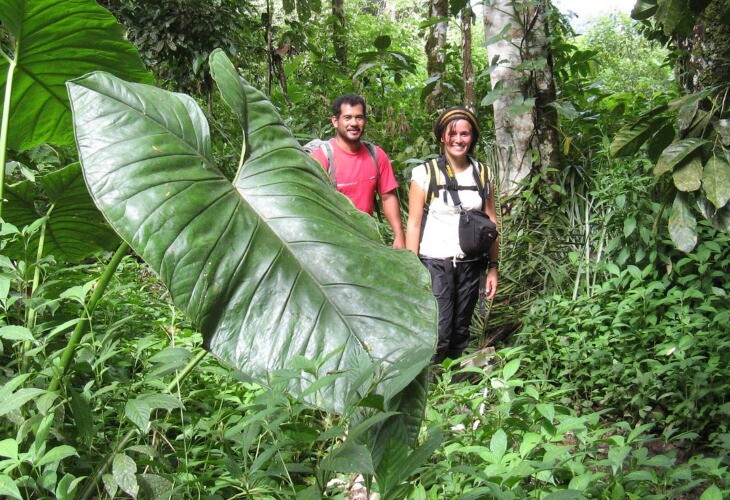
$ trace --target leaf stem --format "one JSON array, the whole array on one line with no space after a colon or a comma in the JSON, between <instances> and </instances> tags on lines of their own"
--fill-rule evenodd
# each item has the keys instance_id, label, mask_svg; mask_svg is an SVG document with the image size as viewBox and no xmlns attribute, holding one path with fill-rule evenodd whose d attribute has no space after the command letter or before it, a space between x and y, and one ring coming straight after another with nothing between
<instances>
[{"instance_id":1,"label":"leaf stem","mask_svg":"<svg viewBox=\"0 0 730 500\"><path fill-rule=\"evenodd\" d=\"M84 333L95 308L98 302L103 295L111 279L125 254L129 248L127 243L123 242L107 265L105 270L100 278L92 295L88 302L81 319L77 324L70 338L64 351L59 365L59 369L50 383L48 390L51 392L59 388L61 380L69 366L81 338Z\"/></svg>"},{"instance_id":2,"label":"leaf stem","mask_svg":"<svg viewBox=\"0 0 730 500\"><path fill-rule=\"evenodd\" d=\"M131 429L114 448L113 452L109 454L89 479L83 491L79 497L79 500L88 500L93 494L102 477L106 472L112 463L115 456L122 451L130 440L138 433L138 429ZM185 379L207 354L207 350L201 349L197 356L190 361L186 366L165 389L163 393L169 393L178 388L181 382Z\"/></svg>"},{"instance_id":3,"label":"leaf stem","mask_svg":"<svg viewBox=\"0 0 730 500\"><path fill-rule=\"evenodd\" d=\"M2 208L4 200L5 165L6 161L7 151L8 127L9 123L10 105L12 93L12 87L14 71L16 66L16 60L12 58L9 62L3 106L2 119L0 123L0 218L2 215Z\"/></svg>"}]
</instances>

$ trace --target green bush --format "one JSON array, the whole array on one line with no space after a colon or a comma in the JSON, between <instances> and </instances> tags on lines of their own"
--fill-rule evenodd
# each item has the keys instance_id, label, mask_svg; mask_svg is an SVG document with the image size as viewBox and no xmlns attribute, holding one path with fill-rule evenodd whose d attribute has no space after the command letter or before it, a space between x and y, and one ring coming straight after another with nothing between
<instances>
[{"instance_id":1,"label":"green bush","mask_svg":"<svg viewBox=\"0 0 730 500\"><path fill-rule=\"evenodd\" d=\"M705 225L702 242L692 254L686 255L666 247L649 252L640 267L630 264L621 269L613 263L604 267L611 277L593 288L592 293L574 299L565 295L556 295L536 301L519 337L519 343L526 346L534 360L528 372L536 378L552 381L544 385L571 390L565 394L579 405L591 409L609 409L618 418L625 418L633 422L656 421L665 435L683 431L689 437L700 436L700 443L718 443L727 438L727 416L730 410L727 398L730 382L727 362L730 352L728 293L730 289L725 273L730 265L730 250L728 236Z\"/></svg>"}]
</instances>

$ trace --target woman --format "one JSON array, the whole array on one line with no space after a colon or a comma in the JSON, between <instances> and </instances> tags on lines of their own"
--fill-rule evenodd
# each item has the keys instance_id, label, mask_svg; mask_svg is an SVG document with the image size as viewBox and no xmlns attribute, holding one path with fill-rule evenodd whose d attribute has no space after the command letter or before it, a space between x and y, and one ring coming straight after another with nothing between
<instances>
[{"instance_id":1,"label":"woman","mask_svg":"<svg viewBox=\"0 0 730 500\"><path fill-rule=\"evenodd\" d=\"M479 131L475 115L464 107L454 107L443 112L435 123L434 134L441 143L442 157L438 159L440 171L423 163L413 170L409 201L409 213L406 236L406 247L418 255L431 274L433 290L439 309L439 335L435 363L439 364L446 358L456 359L461 356L469 341L469 327L474 308L478 300L480 279L486 264L488 268L486 279L487 298L491 299L496 294L498 283L498 240L490 247L488 265L483 260L467 258L460 246L458 232L460 212L455 206L453 197L454 189L446 190L445 173L458 183L458 197L464 209L482 209L496 225L496 213L491 180L486 179L486 186L479 186L479 165L470 156L477 141ZM436 183L432 181L434 171L440 177Z\"/></svg>"}]
</instances>

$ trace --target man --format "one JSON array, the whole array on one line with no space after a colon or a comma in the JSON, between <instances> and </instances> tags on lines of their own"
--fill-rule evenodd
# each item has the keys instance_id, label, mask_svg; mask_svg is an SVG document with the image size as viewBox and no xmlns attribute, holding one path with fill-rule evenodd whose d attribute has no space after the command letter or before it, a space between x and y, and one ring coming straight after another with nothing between
<instances>
[{"instance_id":1,"label":"man","mask_svg":"<svg viewBox=\"0 0 730 500\"><path fill-rule=\"evenodd\" d=\"M334 163L336 188L353 202L356 208L372 216L374 207L374 196L377 189L380 195L383 212L394 234L393 248L405 248L405 240L402 228L399 203L395 190L398 186L389 158L381 148L373 145L375 159L361 139L364 133L367 119L365 101L357 94L345 94L333 102L332 124L335 130L335 137L329 141L332 149ZM330 167L326 153L319 147L311 154L327 171Z\"/></svg>"}]
</instances>

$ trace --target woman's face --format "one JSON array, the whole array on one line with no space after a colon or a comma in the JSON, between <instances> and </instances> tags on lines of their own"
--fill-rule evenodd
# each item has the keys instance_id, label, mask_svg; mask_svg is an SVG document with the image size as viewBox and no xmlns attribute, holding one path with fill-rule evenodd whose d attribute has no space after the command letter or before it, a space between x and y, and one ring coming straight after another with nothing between
<instances>
[{"instance_id":1,"label":"woman's face","mask_svg":"<svg viewBox=\"0 0 730 500\"><path fill-rule=\"evenodd\" d=\"M444 145L447 156L456 159L465 158L469 151L473 140L471 124L467 120L461 119L450 122L445 128L441 139Z\"/></svg>"}]
</instances>

